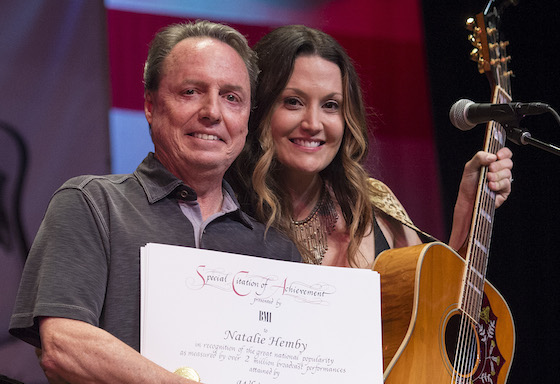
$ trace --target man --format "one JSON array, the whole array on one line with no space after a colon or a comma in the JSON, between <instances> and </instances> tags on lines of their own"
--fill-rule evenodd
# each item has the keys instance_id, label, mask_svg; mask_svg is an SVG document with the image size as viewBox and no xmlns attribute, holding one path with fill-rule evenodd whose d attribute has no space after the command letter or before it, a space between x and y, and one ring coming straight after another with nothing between
<instances>
[{"instance_id":1,"label":"man","mask_svg":"<svg viewBox=\"0 0 560 384\"><path fill-rule=\"evenodd\" d=\"M132 175L82 176L69 180L53 196L28 258L9 331L41 349L41 364L50 382L143 383L187 383L191 381L173 374L139 355L139 248L149 242L188 246L288 260L299 261L300 256L293 244L273 230L265 231L264 227L241 212L229 185L222 180L224 173L240 152L245 142L252 94L257 72L254 56L243 36L229 27L204 21L171 26L158 33L151 45L144 72L145 92L145 111L156 153L149 155Z\"/></svg>"}]
</instances>

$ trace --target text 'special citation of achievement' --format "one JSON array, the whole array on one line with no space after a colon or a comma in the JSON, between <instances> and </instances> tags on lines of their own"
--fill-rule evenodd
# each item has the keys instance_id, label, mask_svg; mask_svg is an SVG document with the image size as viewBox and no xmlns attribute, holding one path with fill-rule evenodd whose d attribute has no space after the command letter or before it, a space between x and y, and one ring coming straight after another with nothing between
<instances>
[{"instance_id":1,"label":"text 'special citation of achievement'","mask_svg":"<svg viewBox=\"0 0 560 384\"><path fill-rule=\"evenodd\" d=\"M141 249L141 354L172 372L188 372L189 376L207 384L264 384L269 383L288 384L331 384L344 382L379 384L383 383L383 368L381 338L380 289L379 274L371 270L320 266L260 258L199 249L150 243Z\"/></svg>"}]
</instances>

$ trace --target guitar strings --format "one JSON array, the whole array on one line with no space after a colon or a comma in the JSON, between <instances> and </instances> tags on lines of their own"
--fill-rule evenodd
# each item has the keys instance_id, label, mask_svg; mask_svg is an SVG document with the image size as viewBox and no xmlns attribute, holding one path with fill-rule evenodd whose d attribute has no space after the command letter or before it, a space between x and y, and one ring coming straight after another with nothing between
<instances>
[{"instance_id":1,"label":"guitar strings","mask_svg":"<svg viewBox=\"0 0 560 384\"><path fill-rule=\"evenodd\" d=\"M467 260L466 283L471 287L464 292L463 308L457 346L456 347L454 367L456 367L453 373L452 382L460 384L470 382L470 376L476 367L476 363L479 357L478 350L477 323L479 319L483 300L484 284L484 277L486 273L491 234L495 211L495 194L488 189L482 188L479 201L480 207L479 213L474 221L474 238L480 239L480 243L470 251ZM495 153L503 147L505 138L503 128L496 123L491 123L490 129L488 133L487 152ZM482 182L487 183L487 168L483 167ZM474 324L472 320L477 320Z\"/></svg>"}]
</instances>

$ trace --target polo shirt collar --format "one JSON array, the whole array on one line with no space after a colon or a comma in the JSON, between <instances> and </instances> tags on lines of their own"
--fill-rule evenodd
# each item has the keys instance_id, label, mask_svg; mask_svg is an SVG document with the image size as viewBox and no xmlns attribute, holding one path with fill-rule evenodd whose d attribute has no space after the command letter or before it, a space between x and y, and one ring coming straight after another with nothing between
<instances>
[{"instance_id":1,"label":"polo shirt collar","mask_svg":"<svg viewBox=\"0 0 560 384\"><path fill-rule=\"evenodd\" d=\"M153 152L150 152L137 168L134 173L142 187L150 204L152 204L168 196L172 193L185 200L196 200L196 193L193 189L186 185L163 166L160 161L156 159ZM222 180L222 186L232 199L237 207L237 210L231 213L238 217L241 222L249 228L253 228L253 224L248 215L241 211L239 202L237 200L234 192L230 185L224 180Z\"/></svg>"}]
</instances>

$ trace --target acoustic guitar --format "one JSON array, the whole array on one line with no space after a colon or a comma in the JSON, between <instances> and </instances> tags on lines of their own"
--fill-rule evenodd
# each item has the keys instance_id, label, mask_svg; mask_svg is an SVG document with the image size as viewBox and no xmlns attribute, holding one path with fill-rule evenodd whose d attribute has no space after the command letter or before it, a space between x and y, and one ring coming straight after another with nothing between
<instances>
[{"instance_id":1,"label":"acoustic guitar","mask_svg":"<svg viewBox=\"0 0 560 384\"><path fill-rule=\"evenodd\" d=\"M501 384L506 382L514 355L515 333L512 315L503 297L486 279L486 270L495 210L495 194L487 186L487 167L482 167L472 221L464 258L443 243L432 243L385 251L378 256L373 267L381 275L384 382L391 384L433 384L446 383ZM496 8L489 8L466 22L473 32L470 38L476 49L472 55L478 63L479 71L487 74L491 82L493 103L506 103L511 101L510 86L511 73L507 68L509 58L505 54L506 42L499 42L497 25L499 14ZM502 125L492 122L487 125L484 150L495 153L505 145L506 133Z\"/></svg>"}]
</instances>

